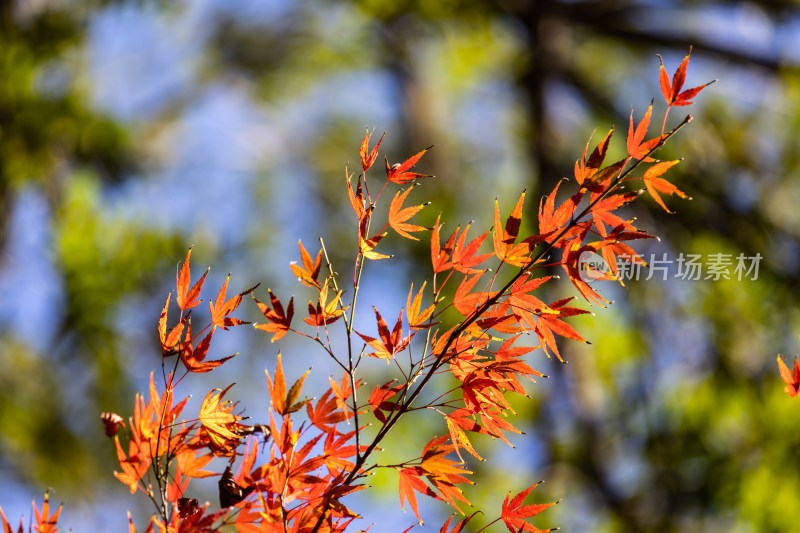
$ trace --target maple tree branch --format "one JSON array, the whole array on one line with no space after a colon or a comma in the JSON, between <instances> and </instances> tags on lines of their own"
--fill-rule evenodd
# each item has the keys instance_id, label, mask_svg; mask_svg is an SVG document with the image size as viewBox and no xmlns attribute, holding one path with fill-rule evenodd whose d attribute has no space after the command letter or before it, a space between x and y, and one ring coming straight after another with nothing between
<instances>
[{"instance_id":1,"label":"maple tree branch","mask_svg":"<svg viewBox=\"0 0 800 533\"><path fill-rule=\"evenodd\" d=\"M160 416L158 430L156 437L156 444L155 457L151 457L151 464L155 473L156 481L158 486L161 503L160 508L161 514L166 524L168 520L166 487L162 485L162 476L167 482L165 473L168 473L166 469L162 473L160 454L161 433L164 428L164 418L166 414L167 404L167 397L171 397L173 387L172 382L180 360L180 356L176 354L176 359L174 367L172 371L169 375L169 380L165 377L165 386L164 399ZM167 444L171 441L172 434L171 432L172 424L170 424ZM164 359L162 356L162 374L164 366ZM166 460L166 465L168 469L169 461Z\"/></svg>"},{"instance_id":2,"label":"maple tree branch","mask_svg":"<svg viewBox=\"0 0 800 533\"><path fill-rule=\"evenodd\" d=\"M446 354L456 339L486 311L498 302L518 280L529 272L531 268L553 249L556 243L573 228L577 226L580 220L587 214L653 153L666 143L666 141L692 120L692 116L688 114L681 123L664 136L646 153L629 167L621 169L619 174L600 195L592 201L557 234L553 239L548 242L494 295L482 303L451 332L446 342L420 383L407 397L403 398L399 406L393 411L362 455L358 457L353 468L342 483L348 485L361 475L361 470L367 459L403 415L411 409L412 404L447 359ZM331 504L327 501L311 533L317 533ZM403 397L410 388L411 382L403 389ZM626 165L631 158L626 159Z\"/></svg>"},{"instance_id":3,"label":"maple tree branch","mask_svg":"<svg viewBox=\"0 0 800 533\"><path fill-rule=\"evenodd\" d=\"M329 278L331 278L334 284L334 288L338 293L339 289L336 279L336 273L333 269L332 263L328 255L327 250L324 243L324 241L320 236L319 240L323 254L325 258L329 273Z\"/></svg>"},{"instance_id":4,"label":"maple tree branch","mask_svg":"<svg viewBox=\"0 0 800 533\"><path fill-rule=\"evenodd\" d=\"M354 288L353 297L351 301L349 321L345 315L345 319L348 357L348 366L345 370L349 378L352 391L352 400L354 416L354 420L356 444L356 458L360 453L360 427L358 418L357 397L357 390L354 373L357 366L361 359L361 353L354 366L353 359L352 332L356 303L365 259L360 252L356 257L356 266L357 272L354 277ZM367 233L369 226L369 220L367 223ZM365 189L366 187L366 178L365 181Z\"/></svg>"},{"instance_id":5,"label":"maple tree branch","mask_svg":"<svg viewBox=\"0 0 800 533\"><path fill-rule=\"evenodd\" d=\"M402 366L399 362L396 357L393 357L392 360L400 373L402 375L406 382L410 381L410 377L406 373ZM410 343L407 349L409 353L410 365L410 373L412 373L414 365L412 361L413 355L411 352Z\"/></svg>"},{"instance_id":6,"label":"maple tree branch","mask_svg":"<svg viewBox=\"0 0 800 533\"><path fill-rule=\"evenodd\" d=\"M286 491L288 487L288 482L290 475L290 469L289 464L284 460L284 466L286 467L286 471L284 475L284 483L279 497L280 503L281 515L284 528L284 531L289 531L288 524L288 519L285 504ZM294 453L294 447L292 447L292 456Z\"/></svg>"},{"instance_id":7,"label":"maple tree branch","mask_svg":"<svg viewBox=\"0 0 800 533\"><path fill-rule=\"evenodd\" d=\"M320 336L315 337L311 337L307 335L302 334L318 344L332 358L346 373L348 368L342 363L329 346L326 346L324 342L318 337Z\"/></svg>"},{"instance_id":8,"label":"maple tree branch","mask_svg":"<svg viewBox=\"0 0 800 533\"><path fill-rule=\"evenodd\" d=\"M479 529L478 529L476 533L479 533L487 529L494 524L501 520L501 517L499 517L485 525Z\"/></svg>"}]
</instances>

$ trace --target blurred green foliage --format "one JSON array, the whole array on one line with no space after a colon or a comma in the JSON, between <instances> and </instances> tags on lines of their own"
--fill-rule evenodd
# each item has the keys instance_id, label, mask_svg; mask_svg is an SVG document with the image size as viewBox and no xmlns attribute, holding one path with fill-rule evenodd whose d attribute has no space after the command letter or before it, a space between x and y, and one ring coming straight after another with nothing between
<instances>
[{"instance_id":1,"label":"blurred green foliage","mask_svg":"<svg viewBox=\"0 0 800 533\"><path fill-rule=\"evenodd\" d=\"M149 295L163 275L154 276L154 268L170 261L178 249L178 241L167 232L144 228L140 220L128 220L109 211L102 188L118 186L134 168L134 157L126 126L92 108L79 66L86 21L78 9L48 9L27 16L19 3L3 2L0 8L0 74L0 243L3 253L0 265L7 267L29 258L14 257L10 249L15 238L11 220L21 196L34 190L44 198L48 207L46 260L54 265L57 278L40 281L60 287L63 297L36 328L54 340L42 351L25 342L11 325L0 324L0 361L3 385L0 394L0 465L10 477L24 482L68 488L86 499L95 492L94 482L107 479L113 455L106 445L101 447L95 414L103 410L128 406L132 392L124 358L129 357L124 342L124 331L113 321L120 305L133 295ZM42 293L17 294L14 306L22 308Z\"/></svg>"}]
</instances>

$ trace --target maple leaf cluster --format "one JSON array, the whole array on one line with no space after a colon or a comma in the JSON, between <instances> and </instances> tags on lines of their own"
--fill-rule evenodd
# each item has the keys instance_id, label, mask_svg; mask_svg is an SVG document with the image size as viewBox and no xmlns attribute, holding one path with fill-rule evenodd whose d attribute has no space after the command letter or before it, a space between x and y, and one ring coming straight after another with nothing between
<instances>
[{"instance_id":1,"label":"maple leaf cluster","mask_svg":"<svg viewBox=\"0 0 800 533\"><path fill-rule=\"evenodd\" d=\"M570 323L572 317L590 312L574 304L575 296L552 301L540 295L542 287L557 278L544 269L559 265L589 305L610 303L581 274L581 256L587 252L601 255L612 268L605 279L618 279L617 258L644 263L628 243L650 237L620 211L641 194L623 187L637 181L667 211L662 195L686 196L662 176L679 161L655 161L652 154L690 120L690 115L672 131L647 138L653 103L636 126L631 112L625 159L605 164L613 129L590 151L591 139L574 166L575 191L565 197L559 183L539 204L533 233L523 221L524 190L505 218L496 199L492 227L470 237L471 224L443 236L440 218L431 228L412 221L429 203L409 200L422 180L434 177L414 170L428 148L394 165L385 158L385 175L376 184L371 172L384 136L371 148L369 129L360 145L360 175L345 174L345 187L355 218L352 279L343 280L330 263L322 239L318 251L298 243L300 261L289 264L292 273L311 295L303 320L295 320L294 297L283 301L269 288L264 302L254 296L257 286L228 296L229 275L208 305L209 321L201 330L191 312L199 306L208 270L193 282L190 268L191 248L176 273L175 303L180 311L170 320L171 292L158 319L157 332L162 354L162 388L151 374L148 399L137 393L132 417L127 421L113 412L101 415L107 436L113 438L121 470L114 475L134 493L142 492L157 505L146 532L264 531L317 533L346 531L360 515L347 504L346 496L366 488L365 478L378 468L397 473L401 509L407 504L422 524L417 495L439 500L460 511L471 504L463 491L472 483L467 458L483 459L471 440L474 435L486 435L508 442L519 431L514 425L509 395L526 395L526 384L544 376L529 365L529 355L537 349L564 362L559 339L587 342ZM279 352L274 372L265 371L270 405L253 413L254 424L230 397L234 384L209 391L194 418L183 417L188 397L181 399L179 385L192 374L212 372L236 355L208 359L214 335L248 323L234 315L246 295L251 295L264 321L252 325L278 341L291 333L313 342L342 369L315 400L303 396L302 389L308 372L288 382ZM431 257L430 277L410 288L404 309L380 310L374 305L374 332L354 320L362 273L373 262L392 258L383 248L389 234L416 242L428 235ZM416 456L397 464L383 464L374 454L403 417L438 416L441 429ZM539 532L530 519L558 502L522 505L538 483L504 499L497 518L512 532ZM661 65L661 85L668 108L687 105L704 86L684 91L688 54L670 83ZM397 376L360 395L359 367L374 359L387 362ZM218 477L219 505L193 499L192 479ZM794 375L781 365L782 375L796 395L800 372L796 361ZM342 347L332 340L331 327L342 327L347 346ZM453 525L449 533L459 532L478 514L474 512ZM444 392L431 401L422 391L445 383ZM379 215L383 193L393 194L384 217ZM59 513L49 516L47 495L42 514L54 523ZM220 462L226 465L222 473L211 470ZM449 532L452 516L440 529Z\"/></svg>"}]
</instances>

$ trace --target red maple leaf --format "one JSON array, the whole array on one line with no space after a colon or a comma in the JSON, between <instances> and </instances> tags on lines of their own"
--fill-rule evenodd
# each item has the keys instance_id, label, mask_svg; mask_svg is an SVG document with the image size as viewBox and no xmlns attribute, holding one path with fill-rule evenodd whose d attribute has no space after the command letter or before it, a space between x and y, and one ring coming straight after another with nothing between
<instances>
[{"instance_id":1,"label":"red maple leaf","mask_svg":"<svg viewBox=\"0 0 800 533\"><path fill-rule=\"evenodd\" d=\"M386 158L386 172L388 181L399 184L404 184L421 177L434 177L429 175L409 171L432 146L431 146L400 163L390 166Z\"/></svg>"},{"instance_id":2,"label":"red maple leaf","mask_svg":"<svg viewBox=\"0 0 800 533\"><path fill-rule=\"evenodd\" d=\"M215 360L204 361L207 355L210 347L210 343L215 330L213 328L207 333L196 347L193 347L193 340L191 330L191 317L187 322L187 328L186 339L182 345L180 353L180 357L188 371L196 373L206 373L221 365L236 356L236 354Z\"/></svg>"},{"instance_id":3,"label":"red maple leaf","mask_svg":"<svg viewBox=\"0 0 800 533\"><path fill-rule=\"evenodd\" d=\"M555 201L558 189L561 183L560 181L546 199L541 199L538 214L540 235L529 239L531 243L541 240L551 242L556 236L561 235L560 241L551 243L557 247L562 247L567 239L570 237L570 232L562 235L558 231L570 221L577 207L583 196L583 192L580 191L572 196L557 207L555 205Z\"/></svg>"},{"instance_id":4,"label":"red maple leaf","mask_svg":"<svg viewBox=\"0 0 800 533\"><path fill-rule=\"evenodd\" d=\"M537 533L544 533L558 529L554 528L545 530L541 530L524 520L540 513L559 502L530 505L521 505L530 492L542 482L539 482L510 499L510 492L507 496L502 506L501 518L511 533L520 533L524 532Z\"/></svg>"},{"instance_id":5,"label":"red maple leaf","mask_svg":"<svg viewBox=\"0 0 800 533\"><path fill-rule=\"evenodd\" d=\"M333 433L335 424L347 420L353 416L352 411L343 411L338 409L338 400L333 394L331 389L328 389L317 402L313 407L310 402L306 404L306 408L308 417L312 424L324 432Z\"/></svg>"},{"instance_id":6,"label":"red maple leaf","mask_svg":"<svg viewBox=\"0 0 800 533\"><path fill-rule=\"evenodd\" d=\"M663 95L666 101L669 106L684 106L694 104L690 100L696 96L702 89L718 80L713 80L707 83L681 92L684 83L686 78L686 73L692 48L690 45L689 51L686 55L678 68L675 72L671 84L664 67L662 57L658 55L660 63L660 83Z\"/></svg>"},{"instance_id":7,"label":"red maple leaf","mask_svg":"<svg viewBox=\"0 0 800 533\"><path fill-rule=\"evenodd\" d=\"M385 423L387 418L383 411L392 412L398 407L396 402L388 401L392 398L406 386L405 384L394 385L395 379L382 385L380 388L376 386L371 393L369 399L370 406L375 416L380 422Z\"/></svg>"}]
</instances>

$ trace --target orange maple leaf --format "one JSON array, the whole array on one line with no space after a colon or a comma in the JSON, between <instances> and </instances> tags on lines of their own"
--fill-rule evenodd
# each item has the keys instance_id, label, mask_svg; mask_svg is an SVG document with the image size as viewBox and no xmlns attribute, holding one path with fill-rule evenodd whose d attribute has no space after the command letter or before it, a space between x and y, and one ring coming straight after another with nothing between
<instances>
[{"instance_id":1,"label":"orange maple leaf","mask_svg":"<svg viewBox=\"0 0 800 533\"><path fill-rule=\"evenodd\" d=\"M611 242L603 245L600 251L612 277L618 281L623 286L625 286L623 278L619 275L618 258L633 265L640 265L647 268L647 263L633 248L622 242Z\"/></svg>"},{"instance_id":2,"label":"orange maple leaf","mask_svg":"<svg viewBox=\"0 0 800 533\"><path fill-rule=\"evenodd\" d=\"M556 208L555 201L559 186L563 182L559 182L551 193L547 196L546 200L541 200L538 213L540 235L528 240L533 244L541 240L551 242L556 236L560 235L559 230L570 221L579 203L583 196L583 192L580 191L563 202ZM558 242L551 243L557 247L563 246L568 235L564 233Z\"/></svg>"},{"instance_id":3,"label":"orange maple leaf","mask_svg":"<svg viewBox=\"0 0 800 533\"><path fill-rule=\"evenodd\" d=\"M518 322L522 324L526 324L532 329L535 325L534 314L542 312L543 309L547 309L547 305L531 293L535 291L542 285L552 279L552 275L539 278L536 278L532 277L522 277L515 281L510 288L508 297L506 300Z\"/></svg>"},{"instance_id":4,"label":"orange maple leaf","mask_svg":"<svg viewBox=\"0 0 800 533\"><path fill-rule=\"evenodd\" d=\"M301 255L302 266L298 265L294 262L290 263L290 268L299 281L305 285L319 288L320 286L318 279L321 267L322 250L319 251L315 259L312 261L311 257L303 246L301 241L297 240Z\"/></svg>"},{"instance_id":5,"label":"orange maple leaf","mask_svg":"<svg viewBox=\"0 0 800 533\"><path fill-rule=\"evenodd\" d=\"M192 250L191 247L188 251L180 271L176 269L176 301L181 310L184 311L196 307L200 302L198 298L206 277L210 270L209 268L194 285L191 285L190 264L190 258Z\"/></svg>"},{"instance_id":6,"label":"orange maple leaf","mask_svg":"<svg viewBox=\"0 0 800 533\"><path fill-rule=\"evenodd\" d=\"M337 408L344 412L348 412L350 408L348 401L352 396L354 391L349 380L349 378L345 373L340 384L335 382L332 377L329 376L330 390L334 396ZM357 380L355 383L356 389L361 386L361 380ZM359 411L360 414L363 411Z\"/></svg>"},{"instance_id":7,"label":"orange maple leaf","mask_svg":"<svg viewBox=\"0 0 800 533\"><path fill-rule=\"evenodd\" d=\"M132 495L135 493L138 486L139 481L144 475L151 463L150 455L145 451L137 440L131 439L129 446L129 453L126 455L121 446L118 436L115 436L115 442L118 460L123 471L121 472L114 472L115 477L128 486Z\"/></svg>"},{"instance_id":8,"label":"orange maple leaf","mask_svg":"<svg viewBox=\"0 0 800 533\"><path fill-rule=\"evenodd\" d=\"M213 458L213 454L205 454L197 457L197 450L192 448L187 447L176 453L177 465L177 471L188 477L197 478L202 478L217 475L213 472L202 470Z\"/></svg>"},{"instance_id":9,"label":"orange maple leaf","mask_svg":"<svg viewBox=\"0 0 800 533\"><path fill-rule=\"evenodd\" d=\"M347 169L345 169L345 175L348 192L348 196L352 207L359 221L359 222L363 219L366 212L366 206L363 194L360 175L357 179L357 184L355 192L353 190L351 182L351 177L349 174Z\"/></svg>"},{"instance_id":10,"label":"orange maple leaf","mask_svg":"<svg viewBox=\"0 0 800 533\"><path fill-rule=\"evenodd\" d=\"M161 350L163 357L168 357L178 353L178 345L182 336L186 321L186 316L168 332L167 329L168 309L172 294L170 291L161 312L158 324L158 332Z\"/></svg>"},{"instance_id":11,"label":"orange maple leaf","mask_svg":"<svg viewBox=\"0 0 800 533\"><path fill-rule=\"evenodd\" d=\"M515 266L521 267L526 265L531 248L525 242L514 245L520 230L522 215L522 207L524 202L526 191L523 191L509 216L506 220L505 225L501 224L497 199L495 201L494 233L493 237L494 251L496 256L502 261Z\"/></svg>"},{"instance_id":12,"label":"orange maple leaf","mask_svg":"<svg viewBox=\"0 0 800 533\"><path fill-rule=\"evenodd\" d=\"M468 475L472 473L461 466L459 462L447 458L447 455L454 451L454 446L443 444L450 436L446 435L441 437L435 437L428 442L423 450L420 466L425 472L428 479L444 500L458 508L454 500L458 500L469 505L469 501L464 498L462 491L454 485L464 483L473 483L462 475Z\"/></svg>"},{"instance_id":13,"label":"orange maple leaf","mask_svg":"<svg viewBox=\"0 0 800 533\"><path fill-rule=\"evenodd\" d=\"M434 274L445 271L454 267L450 259L458 230L458 227L443 246L440 242L440 230L441 226L440 221L441 216L439 216L433 228L431 238L431 255L433 270Z\"/></svg>"},{"instance_id":14,"label":"orange maple leaf","mask_svg":"<svg viewBox=\"0 0 800 533\"><path fill-rule=\"evenodd\" d=\"M445 417L447 427L450 433L450 439L455 451L462 463L464 462L459 449L463 448L479 460L484 460L475 450L466 434L462 428L462 422L452 413ZM479 425L470 419L469 422L481 429ZM461 411L465 414L468 412L465 408L457 411Z\"/></svg>"},{"instance_id":15,"label":"orange maple leaf","mask_svg":"<svg viewBox=\"0 0 800 533\"><path fill-rule=\"evenodd\" d=\"M408 220L426 206L430 204L430 202L404 208L401 207L406 198L413 188L413 186L403 191L398 191L395 195L390 204L388 216L388 224L401 236L413 240L420 240L409 233L413 232L423 231L429 228L413 224L407 223Z\"/></svg>"},{"instance_id":16,"label":"orange maple leaf","mask_svg":"<svg viewBox=\"0 0 800 533\"><path fill-rule=\"evenodd\" d=\"M271 400L272 408L280 414L283 414L286 410L285 400L286 388L281 359L281 354L279 351L277 359L277 363L274 382L270 377L269 373L265 368L265 372L268 382L268 388Z\"/></svg>"},{"instance_id":17,"label":"orange maple leaf","mask_svg":"<svg viewBox=\"0 0 800 533\"><path fill-rule=\"evenodd\" d=\"M329 286L325 284L320 291L318 302L315 306L311 300L308 304L309 317L303 320L310 325L319 327L330 324L338 320L343 314L348 307L340 307L340 302L342 291L335 292L332 299L328 301Z\"/></svg>"},{"instance_id":18,"label":"orange maple leaf","mask_svg":"<svg viewBox=\"0 0 800 533\"><path fill-rule=\"evenodd\" d=\"M239 319L227 316L231 313L238 307L242 300L243 296L250 293L258 287L258 284L226 300L226 293L228 284L230 277L230 273L219 291L215 301L209 302L209 306L213 325L225 330L229 327L249 323Z\"/></svg>"},{"instance_id":19,"label":"orange maple leaf","mask_svg":"<svg viewBox=\"0 0 800 533\"><path fill-rule=\"evenodd\" d=\"M797 357L795 357L793 369L791 372L780 356L778 356L777 359L780 373L782 378L786 384L785 391L790 397L794 397L800 395L800 362Z\"/></svg>"},{"instance_id":20,"label":"orange maple leaf","mask_svg":"<svg viewBox=\"0 0 800 533\"><path fill-rule=\"evenodd\" d=\"M63 505L58 508L52 515L50 512L49 493L45 492L44 500L41 511L36 507L35 501L32 503L35 515L35 521L34 528L37 533L55 533L60 530L56 525Z\"/></svg>"},{"instance_id":21,"label":"orange maple leaf","mask_svg":"<svg viewBox=\"0 0 800 533\"><path fill-rule=\"evenodd\" d=\"M431 327L433 323L425 323L432 315L436 305L432 304L423 310L421 310L422 298L427 281L425 281L420 289L412 300L412 296L414 287L412 283L407 299L407 307L406 309L409 327L415 329L425 329Z\"/></svg>"},{"instance_id":22,"label":"orange maple leaf","mask_svg":"<svg viewBox=\"0 0 800 533\"><path fill-rule=\"evenodd\" d=\"M593 178L602 165L614 130L612 126L612 128L595 148L587 160L587 153L591 137L587 143L582 156L575 164L574 173L576 181L581 188L593 189L594 182Z\"/></svg>"},{"instance_id":23,"label":"orange maple leaf","mask_svg":"<svg viewBox=\"0 0 800 533\"><path fill-rule=\"evenodd\" d=\"M645 141L645 137L650 123L652 111L652 101L647 111L635 129L633 122L633 109L631 109L630 120L627 142L627 151L630 157L637 159L641 159L645 162L651 162L655 160L650 157L645 157L661 140L660 136Z\"/></svg>"},{"instance_id":24,"label":"orange maple leaf","mask_svg":"<svg viewBox=\"0 0 800 533\"><path fill-rule=\"evenodd\" d=\"M142 456L148 459L163 455L185 436L186 430L172 431L171 441L169 426L175 421L186 404L189 398L184 399L172 408L173 395L170 389L165 389L162 395L158 393L153 376L151 372L149 392L150 400L146 404L142 394L136 394L133 420L130 426L131 436L129 456ZM165 383L172 383L173 376L170 374Z\"/></svg>"},{"instance_id":25,"label":"orange maple leaf","mask_svg":"<svg viewBox=\"0 0 800 533\"><path fill-rule=\"evenodd\" d=\"M405 501L407 500L420 523L423 523L418 511L415 491L426 495L436 499L441 499L428 485L422 478L425 474L424 470L420 467L415 466L401 469L399 471L400 476L399 481L399 490L401 510L404 510Z\"/></svg>"},{"instance_id":26,"label":"orange maple leaf","mask_svg":"<svg viewBox=\"0 0 800 533\"><path fill-rule=\"evenodd\" d=\"M596 253L599 250L601 243L591 243L581 246L580 239L575 238L569 245L565 247L561 264L568 275L569 279L587 301L591 303L594 301L602 307L610 303L607 299L601 296L584 280L580 271L583 264L581 261L582 255L586 252ZM613 279L610 274L606 277L598 279Z\"/></svg>"},{"instance_id":27,"label":"orange maple leaf","mask_svg":"<svg viewBox=\"0 0 800 533\"><path fill-rule=\"evenodd\" d=\"M640 194L637 190L620 194L614 194L607 197L595 204L591 211L592 219L595 227L602 237L608 237L608 232L606 226L616 227L621 226L629 230L637 229L632 225L631 221L626 221L612 212L636 199Z\"/></svg>"},{"instance_id":28,"label":"orange maple leaf","mask_svg":"<svg viewBox=\"0 0 800 533\"><path fill-rule=\"evenodd\" d=\"M475 256L481 245L489 235L488 231L466 243L466 236L471 226L471 222L464 229L456 241L451 253L452 262L453 266L456 270L465 274L472 274L486 271L488 269L479 269L473 268L494 255L493 253L486 253Z\"/></svg>"},{"instance_id":29,"label":"orange maple leaf","mask_svg":"<svg viewBox=\"0 0 800 533\"><path fill-rule=\"evenodd\" d=\"M386 236L388 232L381 233L368 238L367 235L369 223L373 209L373 205L366 208L366 209L359 223L359 251L365 259L376 260L392 258L391 256L373 251L380 241Z\"/></svg>"},{"instance_id":30,"label":"orange maple leaf","mask_svg":"<svg viewBox=\"0 0 800 533\"><path fill-rule=\"evenodd\" d=\"M364 140L362 142L360 149L360 156L363 172L366 172L374 163L377 157L379 147L385 135L385 131L382 135L380 139L373 149L369 152L369 144L370 132L367 128Z\"/></svg>"},{"instance_id":31,"label":"orange maple leaf","mask_svg":"<svg viewBox=\"0 0 800 533\"><path fill-rule=\"evenodd\" d=\"M329 388L317 402L314 406L309 402L306 406L308 417L312 424L327 433L333 433L335 424L346 420L355 415L350 411L346 411L338 410L338 398L332 397L332 392Z\"/></svg>"},{"instance_id":32,"label":"orange maple leaf","mask_svg":"<svg viewBox=\"0 0 800 533\"><path fill-rule=\"evenodd\" d=\"M673 195L674 194L682 198L688 198L686 194L678 189L675 185L662 178L658 177L664 173L670 168L680 162L680 160L674 160L659 162L648 168L643 176L643 180L647 190L653 199L668 213L673 213L667 207L661 198L659 194Z\"/></svg>"},{"instance_id":33,"label":"orange maple leaf","mask_svg":"<svg viewBox=\"0 0 800 533\"><path fill-rule=\"evenodd\" d=\"M559 362L564 362L558 350L554 334L589 344L574 328L560 318L590 313L589 311L574 307L565 307L565 304L572 300L573 296L553 303L543 309L538 316L535 330L539 338L545 354L549 356L549 352L545 347L550 348L559 360Z\"/></svg>"},{"instance_id":34,"label":"orange maple leaf","mask_svg":"<svg viewBox=\"0 0 800 533\"><path fill-rule=\"evenodd\" d=\"M297 411L310 401L305 400L298 402L303 383L310 371L308 370L287 390L282 366L281 355L279 351L277 362L274 381L270 378L269 372L265 370L271 402L272 409L279 414L284 415Z\"/></svg>"},{"instance_id":35,"label":"orange maple leaf","mask_svg":"<svg viewBox=\"0 0 800 533\"><path fill-rule=\"evenodd\" d=\"M209 438L213 446L212 450L216 449L222 453L230 452L244 438L236 431L243 426L239 423L244 417L232 413L235 403L221 400L233 385L229 385L225 390L213 389L205 397L201 405L199 417L202 433Z\"/></svg>"},{"instance_id":36,"label":"orange maple leaf","mask_svg":"<svg viewBox=\"0 0 800 533\"><path fill-rule=\"evenodd\" d=\"M453 297L453 305L459 312L466 317L474 313L476 309L493 297L497 293L484 291L470 292L479 280L483 277L482 273L471 276L465 276L459 285Z\"/></svg>"}]
</instances>

